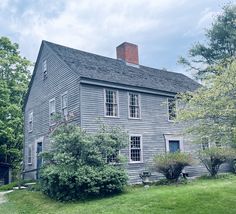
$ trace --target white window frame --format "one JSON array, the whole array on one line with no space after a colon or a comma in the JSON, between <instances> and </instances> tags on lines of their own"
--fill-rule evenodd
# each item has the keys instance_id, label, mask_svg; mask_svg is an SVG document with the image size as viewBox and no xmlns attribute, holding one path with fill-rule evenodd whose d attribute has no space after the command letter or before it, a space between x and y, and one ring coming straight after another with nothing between
<instances>
[{"instance_id":1,"label":"white window frame","mask_svg":"<svg viewBox=\"0 0 236 214\"><path fill-rule=\"evenodd\" d=\"M31 111L30 113L29 111L28 120L28 131L29 133L33 131L33 111Z\"/></svg>"},{"instance_id":2,"label":"white window frame","mask_svg":"<svg viewBox=\"0 0 236 214\"><path fill-rule=\"evenodd\" d=\"M143 163L143 139L141 134L130 134L129 137L129 163ZM131 137L140 137L140 161L132 161L131 158Z\"/></svg>"},{"instance_id":3,"label":"white window frame","mask_svg":"<svg viewBox=\"0 0 236 214\"><path fill-rule=\"evenodd\" d=\"M164 135L165 139L165 142L166 152L170 152L169 140L170 141L179 141L180 147L180 152L183 152L184 151L184 147L183 136L179 135L169 134L168 135Z\"/></svg>"},{"instance_id":4,"label":"white window frame","mask_svg":"<svg viewBox=\"0 0 236 214\"><path fill-rule=\"evenodd\" d=\"M104 88L104 117L113 118L119 118L119 91L115 89L108 88ZM106 90L114 91L116 93L117 109L117 115L115 116L111 116L107 115L106 100Z\"/></svg>"},{"instance_id":5,"label":"white window frame","mask_svg":"<svg viewBox=\"0 0 236 214\"><path fill-rule=\"evenodd\" d=\"M175 99L175 112L176 110L175 114L176 114L175 118L177 118L177 99L174 97L168 97L167 100L167 112L168 120L169 122L173 122L176 120L172 120L170 119L169 108L169 99Z\"/></svg>"},{"instance_id":6,"label":"white window frame","mask_svg":"<svg viewBox=\"0 0 236 214\"><path fill-rule=\"evenodd\" d=\"M52 113L56 114L56 102L55 97L49 100L49 125L51 126L56 124L56 123L54 120L53 123L51 119L53 119L51 117L53 116L51 115ZM54 102L54 111L52 112L50 112L50 104L53 100Z\"/></svg>"},{"instance_id":7,"label":"white window frame","mask_svg":"<svg viewBox=\"0 0 236 214\"><path fill-rule=\"evenodd\" d=\"M68 117L69 112L68 111L68 92L67 91L62 94L61 95L61 108L62 116L64 117ZM67 96L67 103L66 107L63 107L63 97L66 96ZM64 112L64 109L67 109L67 113L65 116Z\"/></svg>"},{"instance_id":8,"label":"white window frame","mask_svg":"<svg viewBox=\"0 0 236 214\"><path fill-rule=\"evenodd\" d=\"M130 92L128 92L128 118L131 119L138 120L136 119L141 119L141 97L140 93ZM138 95L138 103L139 113L139 117L131 117L130 114L130 94L133 94Z\"/></svg>"},{"instance_id":9,"label":"white window frame","mask_svg":"<svg viewBox=\"0 0 236 214\"><path fill-rule=\"evenodd\" d=\"M48 76L48 72L47 61L45 58L42 63L43 79L45 80Z\"/></svg>"},{"instance_id":10,"label":"white window frame","mask_svg":"<svg viewBox=\"0 0 236 214\"><path fill-rule=\"evenodd\" d=\"M33 153L32 145L30 145L28 146L27 155L27 161L28 165L32 165L32 156L33 158L32 151ZM29 154L30 152L30 156ZM30 162L29 160L30 158Z\"/></svg>"},{"instance_id":11,"label":"white window frame","mask_svg":"<svg viewBox=\"0 0 236 214\"><path fill-rule=\"evenodd\" d=\"M203 138L205 138L206 139L208 144L208 148L210 148L212 146L210 141L209 137L202 137L201 140L202 141L201 144L201 149L204 150L205 150L203 144Z\"/></svg>"}]
</instances>

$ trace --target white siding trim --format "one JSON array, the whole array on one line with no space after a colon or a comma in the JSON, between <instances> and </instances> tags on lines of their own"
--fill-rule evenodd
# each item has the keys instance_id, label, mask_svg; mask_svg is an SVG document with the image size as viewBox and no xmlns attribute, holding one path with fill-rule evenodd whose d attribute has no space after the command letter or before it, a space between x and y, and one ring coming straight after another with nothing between
<instances>
[{"instance_id":1,"label":"white siding trim","mask_svg":"<svg viewBox=\"0 0 236 214\"><path fill-rule=\"evenodd\" d=\"M143 163L143 141L142 134L129 134L129 163L132 164L139 163ZM140 151L141 158L140 156L140 161L132 161L131 158L131 137L140 137L140 146L141 152Z\"/></svg>"},{"instance_id":2,"label":"white siding trim","mask_svg":"<svg viewBox=\"0 0 236 214\"><path fill-rule=\"evenodd\" d=\"M184 146L183 137L182 135L170 134L166 134L164 135L165 139L166 152L167 152L171 151L169 149L169 141L174 140L179 141L180 143L180 152L183 152L184 150Z\"/></svg>"}]
</instances>

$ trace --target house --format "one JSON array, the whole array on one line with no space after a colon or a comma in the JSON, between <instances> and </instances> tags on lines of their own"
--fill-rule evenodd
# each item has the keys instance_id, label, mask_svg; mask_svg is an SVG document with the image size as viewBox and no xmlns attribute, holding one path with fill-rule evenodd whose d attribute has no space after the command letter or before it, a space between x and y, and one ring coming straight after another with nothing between
<instances>
[{"instance_id":1,"label":"house","mask_svg":"<svg viewBox=\"0 0 236 214\"><path fill-rule=\"evenodd\" d=\"M0 160L0 186L3 185L11 183L11 165L5 162L1 162Z\"/></svg>"},{"instance_id":2,"label":"house","mask_svg":"<svg viewBox=\"0 0 236 214\"><path fill-rule=\"evenodd\" d=\"M172 122L176 116L176 104L175 95L180 92L193 91L199 87L199 84L188 77L180 73L176 73L147 67L139 64L138 48L137 45L125 42L116 48L117 54L117 59L110 58L93 54L45 41L44 40L41 45L36 64L33 73L28 92L25 100L24 111L25 118L24 123L24 172L24 178L37 178L37 169L39 169L42 163L42 159L38 154L42 151L47 150L50 143L48 138L48 134L50 130L55 124L53 117L57 112L66 117L72 116L75 123L76 123L88 132L95 132L98 128L99 124L98 120L106 124L125 127L129 134L129 147L121 151L128 159L127 168L131 184L132 183L140 182L139 173L152 165L152 159L155 154L166 152L174 152L177 150L191 152L196 150L196 146L190 143L183 135L183 124ZM190 174L194 175L202 173L206 168L198 165L187 169Z\"/></svg>"}]
</instances>

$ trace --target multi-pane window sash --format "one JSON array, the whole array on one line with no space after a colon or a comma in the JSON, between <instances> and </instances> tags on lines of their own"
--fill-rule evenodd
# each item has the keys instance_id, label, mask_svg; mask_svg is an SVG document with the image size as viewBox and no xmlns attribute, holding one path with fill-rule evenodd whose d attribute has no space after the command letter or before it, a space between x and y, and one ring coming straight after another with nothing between
<instances>
[{"instance_id":1,"label":"multi-pane window sash","mask_svg":"<svg viewBox=\"0 0 236 214\"><path fill-rule=\"evenodd\" d=\"M130 139L130 161L133 162L141 162L142 160L142 156L141 141L141 136L131 136Z\"/></svg>"},{"instance_id":2,"label":"multi-pane window sash","mask_svg":"<svg viewBox=\"0 0 236 214\"><path fill-rule=\"evenodd\" d=\"M107 157L107 163L113 164L118 163L118 159L119 151L118 149L115 153L116 154L113 154Z\"/></svg>"},{"instance_id":3,"label":"multi-pane window sash","mask_svg":"<svg viewBox=\"0 0 236 214\"><path fill-rule=\"evenodd\" d=\"M202 146L202 150L205 150L209 148L210 146L209 140L208 137L202 137L202 141L201 146Z\"/></svg>"},{"instance_id":4,"label":"multi-pane window sash","mask_svg":"<svg viewBox=\"0 0 236 214\"><path fill-rule=\"evenodd\" d=\"M56 113L55 106L55 99L53 99L49 101L49 121L50 125L54 125L55 123L55 117L54 119L55 115L55 111Z\"/></svg>"},{"instance_id":5,"label":"multi-pane window sash","mask_svg":"<svg viewBox=\"0 0 236 214\"><path fill-rule=\"evenodd\" d=\"M30 145L28 148L28 164L32 164L32 148Z\"/></svg>"},{"instance_id":6,"label":"multi-pane window sash","mask_svg":"<svg viewBox=\"0 0 236 214\"><path fill-rule=\"evenodd\" d=\"M29 132L32 132L33 130L33 112L31 112L29 113L29 117L28 126Z\"/></svg>"},{"instance_id":7,"label":"multi-pane window sash","mask_svg":"<svg viewBox=\"0 0 236 214\"><path fill-rule=\"evenodd\" d=\"M205 150L209 148L209 143L207 142L203 142L202 145L202 150Z\"/></svg>"},{"instance_id":8,"label":"multi-pane window sash","mask_svg":"<svg viewBox=\"0 0 236 214\"><path fill-rule=\"evenodd\" d=\"M105 115L108 116L113 117L117 117L118 115L118 108L117 95L117 91L111 90L106 89L105 92L105 112L106 110Z\"/></svg>"},{"instance_id":9,"label":"multi-pane window sash","mask_svg":"<svg viewBox=\"0 0 236 214\"><path fill-rule=\"evenodd\" d=\"M47 77L47 60L44 60L43 63L42 67L43 69L43 78L46 79Z\"/></svg>"},{"instance_id":10,"label":"multi-pane window sash","mask_svg":"<svg viewBox=\"0 0 236 214\"><path fill-rule=\"evenodd\" d=\"M129 93L129 117L132 118L140 118L140 104L139 95L134 93Z\"/></svg>"},{"instance_id":11,"label":"multi-pane window sash","mask_svg":"<svg viewBox=\"0 0 236 214\"><path fill-rule=\"evenodd\" d=\"M62 95L61 100L62 104L61 105L62 109L62 113L64 117L67 117L68 113L68 98L67 93L66 93Z\"/></svg>"},{"instance_id":12,"label":"multi-pane window sash","mask_svg":"<svg viewBox=\"0 0 236 214\"><path fill-rule=\"evenodd\" d=\"M168 98L168 117L169 121L172 121L176 119L176 99L174 98Z\"/></svg>"}]
</instances>

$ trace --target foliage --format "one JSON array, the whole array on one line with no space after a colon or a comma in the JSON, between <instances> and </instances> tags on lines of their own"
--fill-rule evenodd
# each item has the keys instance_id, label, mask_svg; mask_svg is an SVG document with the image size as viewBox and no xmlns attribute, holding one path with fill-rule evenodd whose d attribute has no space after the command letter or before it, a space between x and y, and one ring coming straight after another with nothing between
<instances>
[{"instance_id":1,"label":"foliage","mask_svg":"<svg viewBox=\"0 0 236 214\"><path fill-rule=\"evenodd\" d=\"M218 142L222 144L236 144L236 61L230 65L226 68L218 67L218 69L224 70L221 75L212 77L207 80L206 86L200 88L194 92L191 92L180 95L182 105L179 105L178 112L178 120L184 122L188 123L186 131L194 136L195 142L201 143L207 138L212 142Z\"/></svg>"},{"instance_id":2,"label":"foliage","mask_svg":"<svg viewBox=\"0 0 236 214\"><path fill-rule=\"evenodd\" d=\"M103 126L95 135L89 134L84 131L77 126L66 124L61 124L53 133L51 137L52 145L51 150L44 154L45 162L40 174L40 180L43 192L52 198L62 201L74 200L94 196L102 196L119 192L121 192L127 181L127 176L122 164L118 165L112 165L107 162L108 158L112 155L116 155L116 151L123 147L127 142L127 138L124 132L120 129L116 129L105 127Z\"/></svg>"},{"instance_id":3,"label":"foliage","mask_svg":"<svg viewBox=\"0 0 236 214\"><path fill-rule=\"evenodd\" d=\"M221 165L226 162L234 158L236 158L236 153L235 149L229 148L224 148L212 147L207 149L199 151L199 158L201 161L205 166L212 177L215 177L217 174Z\"/></svg>"},{"instance_id":4,"label":"foliage","mask_svg":"<svg viewBox=\"0 0 236 214\"><path fill-rule=\"evenodd\" d=\"M82 166L76 170L69 170L54 166L48 167L42 172L41 177L41 181L42 191L50 197L60 201L66 201L87 198L93 196L103 196L111 194L118 193L122 191L127 180L127 177L123 170L114 166L94 167L89 166Z\"/></svg>"},{"instance_id":5,"label":"foliage","mask_svg":"<svg viewBox=\"0 0 236 214\"><path fill-rule=\"evenodd\" d=\"M16 43L12 43L8 38L4 37L0 37L0 101L0 162L6 162L10 164L15 168L19 166L19 163L22 158L23 136L23 115L22 110L23 98L25 94L27 89L30 76L29 68L30 62L26 59L20 56L19 47Z\"/></svg>"},{"instance_id":6,"label":"foliage","mask_svg":"<svg viewBox=\"0 0 236 214\"><path fill-rule=\"evenodd\" d=\"M159 154L155 156L154 161L156 171L163 174L166 178L168 180L173 181L177 181L179 178L181 173L185 166L187 166L191 164L192 160L190 155L185 153L180 152L176 152L174 153L167 153L160 155Z\"/></svg>"},{"instance_id":7,"label":"foliage","mask_svg":"<svg viewBox=\"0 0 236 214\"><path fill-rule=\"evenodd\" d=\"M203 79L210 74L216 75L221 74L223 70L218 70L214 67L218 65L222 65L226 66L231 63L234 58L235 60L236 52L236 4L228 4L223 9L223 13L219 14L215 19L211 27L207 30L205 35L207 42L204 44L198 43L193 46L189 51L189 60L183 57L180 58L179 62L188 67L188 69L197 72L196 75L197 78Z\"/></svg>"}]
</instances>

